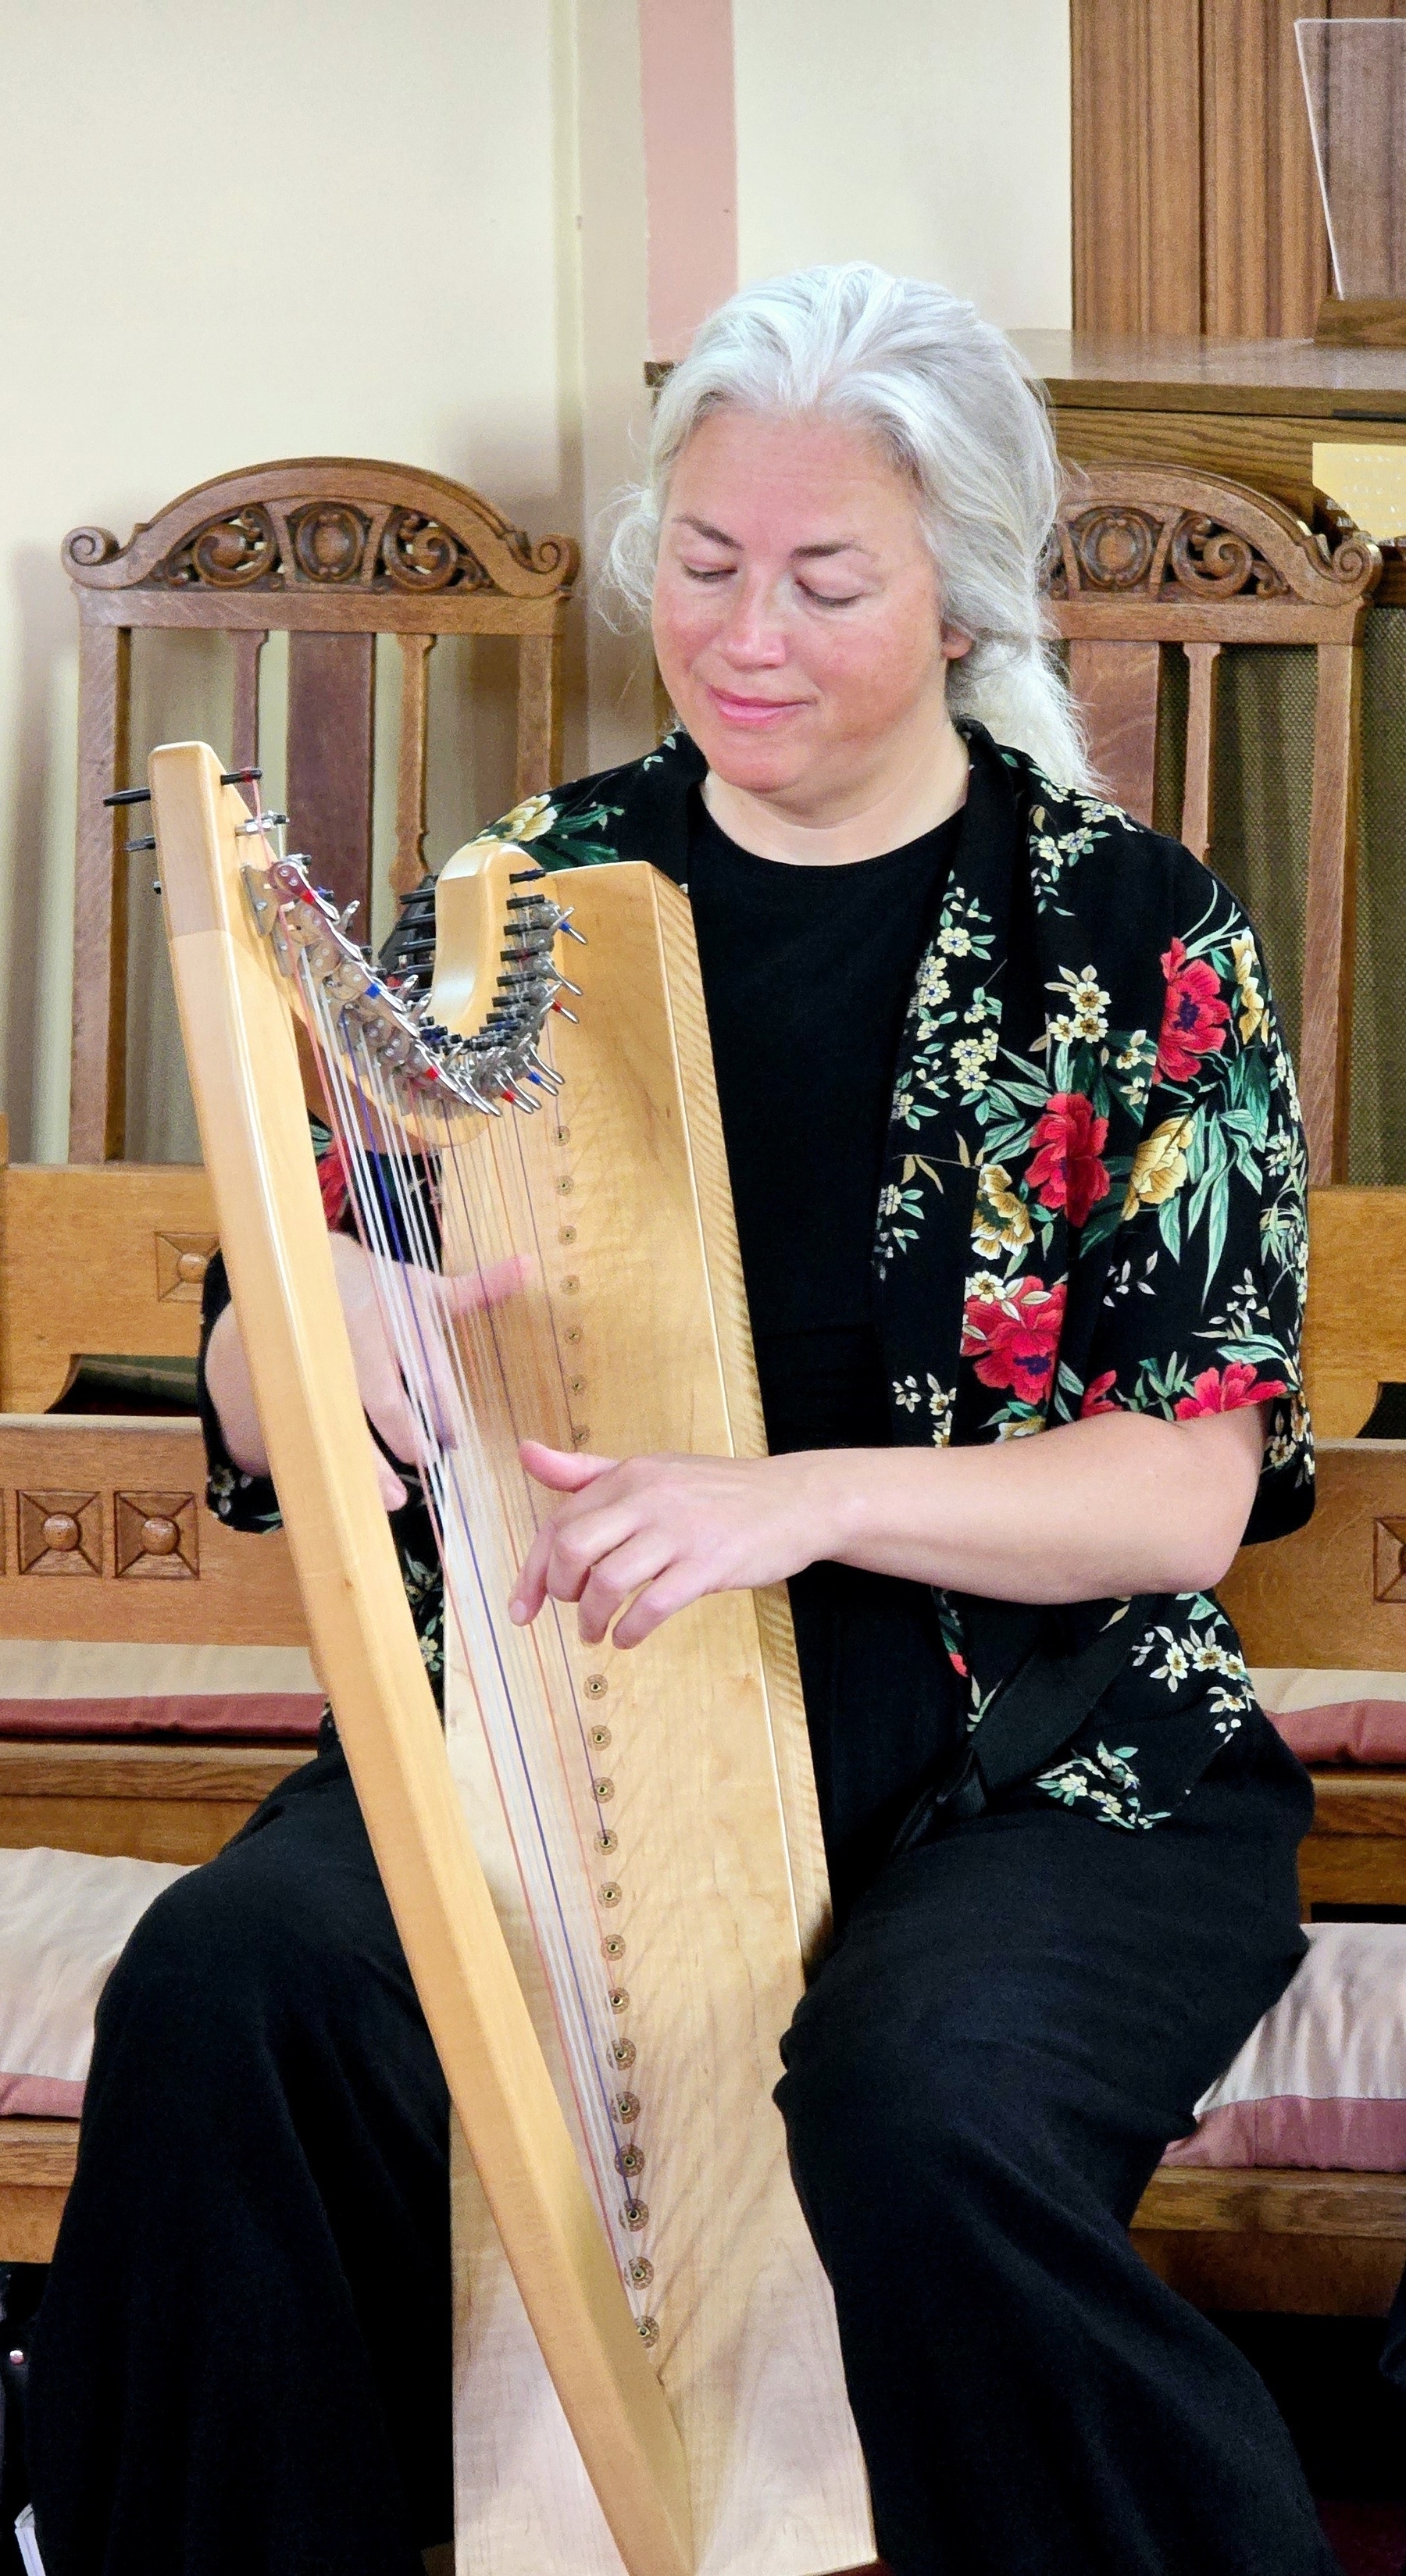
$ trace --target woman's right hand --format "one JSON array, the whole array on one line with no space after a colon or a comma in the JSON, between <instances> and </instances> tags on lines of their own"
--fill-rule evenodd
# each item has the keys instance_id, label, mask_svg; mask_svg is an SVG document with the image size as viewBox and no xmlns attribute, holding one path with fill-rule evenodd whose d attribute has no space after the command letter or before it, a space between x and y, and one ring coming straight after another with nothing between
<instances>
[{"instance_id":1,"label":"woman's right hand","mask_svg":"<svg viewBox=\"0 0 1406 2576\"><path fill-rule=\"evenodd\" d=\"M362 1403L371 1424L397 1459L413 1460L417 1446L414 1419L393 1348L382 1319L374 1271L397 1267L413 1301L442 1321L500 1302L521 1286L532 1265L525 1257L511 1257L484 1270L446 1278L414 1265L391 1265L371 1254L351 1235L331 1233L329 1243ZM212 1329L205 1353L205 1380L231 1460L247 1474L268 1475L269 1462L241 1333L232 1304L223 1308ZM372 1443L378 1489L388 1512L401 1508L407 1490L388 1458Z\"/></svg>"}]
</instances>

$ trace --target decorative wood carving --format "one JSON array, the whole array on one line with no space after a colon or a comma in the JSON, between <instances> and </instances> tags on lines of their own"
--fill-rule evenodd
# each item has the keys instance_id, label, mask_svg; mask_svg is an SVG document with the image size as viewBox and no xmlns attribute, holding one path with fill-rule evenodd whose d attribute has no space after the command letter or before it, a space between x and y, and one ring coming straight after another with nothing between
<instances>
[{"instance_id":1,"label":"decorative wood carving","mask_svg":"<svg viewBox=\"0 0 1406 2576\"><path fill-rule=\"evenodd\" d=\"M1406 1519L1379 1519L1373 1522L1373 1599L1378 1602L1406 1603Z\"/></svg>"},{"instance_id":2,"label":"decorative wood carving","mask_svg":"<svg viewBox=\"0 0 1406 2576\"><path fill-rule=\"evenodd\" d=\"M1113 465L1073 476L1052 544L1049 587L1053 600L1112 593L1206 607L1234 599L1264 601L1293 599L1312 606L1349 607L1372 591L1381 575L1381 551L1339 511L1335 524L1318 533L1269 497L1225 480L1159 467Z\"/></svg>"},{"instance_id":3,"label":"decorative wood carving","mask_svg":"<svg viewBox=\"0 0 1406 2576\"><path fill-rule=\"evenodd\" d=\"M344 460L294 460L215 479L181 496L151 522L138 525L126 545L102 527L77 528L64 541L62 561L71 578L85 590L279 591L354 587L416 593L494 591L513 601L551 601L571 591L580 551L567 536L550 535L535 543L468 487L414 469Z\"/></svg>"},{"instance_id":4,"label":"decorative wood carving","mask_svg":"<svg viewBox=\"0 0 1406 2576\"><path fill-rule=\"evenodd\" d=\"M218 1243L216 1235L159 1232L154 1236L158 1302L200 1304L207 1270Z\"/></svg>"},{"instance_id":5,"label":"decorative wood carving","mask_svg":"<svg viewBox=\"0 0 1406 2576\"><path fill-rule=\"evenodd\" d=\"M199 1578L197 1502L193 1493L119 1492L114 1495L115 1567L117 1578L165 1580Z\"/></svg>"},{"instance_id":6,"label":"decorative wood carving","mask_svg":"<svg viewBox=\"0 0 1406 2576\"><path fill-rule=\"evenodd\" d=\"M130 630L216 628L232 638L236 700L228 755L237 767L258 761L258 658L271 631L290 635L286 789L294 836L319 856L319 880L370 917L374 636L395 632L405 656L393 888L402 896L423 874L426 652L438 634L500 634L515 638L518 658L517 797L541 792L560 775L559 639L580 556L570 536L531 538L465 485L408 467L346 459L291 459L216 478L183 495L123 542L99 526L73 530L62 550L80 610L80 770L70 1158L95 1163L124 1150L126 815L102 810L102 796L125 784Z\"/></svg>"},{"instance_id":7,"label":"decorative wood carving","mask_svg":"<svg viewBox=\"0 0 1406 2576\"><path fill-rule=\"evenodd\" d=\"M18 1562L21 1575L101 1576L103 1568L101 1498L94 1492L64 1491L21 1491L18 1496Z\"/></svg>"}]
</instances>

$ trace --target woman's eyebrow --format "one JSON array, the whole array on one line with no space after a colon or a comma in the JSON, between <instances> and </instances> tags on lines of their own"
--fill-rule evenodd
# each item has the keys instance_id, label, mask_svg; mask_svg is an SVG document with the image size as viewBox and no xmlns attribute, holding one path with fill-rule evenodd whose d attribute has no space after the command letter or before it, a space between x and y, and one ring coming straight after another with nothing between
<instances>
[{"instance_id":1,"label":"woman's eyebrow","mask_svg":"<svg viewBox=\"0 0 1406 2576\"><path fill-rule=\"evenodd\" d=\"M676 523L690 528L707 540L734 551L742 551L739 541L725 532L691 514L679 513Z\"/></svg>"},{"instance_id":2,"label":"woman's eyebrow","mask_svg":"<svg viewBox=\"0 0 1406 2576\"><path fill-rule=\"evenodd\" d=\"M872 551L856 539L837 539L799 546L792 550L793 557L808 560L833 557L842 553L853 552L868 556ZM675 523L690 528L706 540L733 551L743 551L740 541L718 528L692 514L680 513Z\"/></svg>"}]
</instances>

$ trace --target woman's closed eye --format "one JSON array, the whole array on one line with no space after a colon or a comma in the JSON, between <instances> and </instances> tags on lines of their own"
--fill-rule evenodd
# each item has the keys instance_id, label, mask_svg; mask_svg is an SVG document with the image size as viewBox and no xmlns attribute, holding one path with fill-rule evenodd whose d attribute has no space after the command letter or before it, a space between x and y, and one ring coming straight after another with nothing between
<instances>
[{"instance_id":1,"label":"woman's closed eye","mask_svg":"<svg viewBox=\"0 0 1406 2576\"><path fill-rule=\"evenodd\" d=\"M798 580L797 587L805 599L813 605L828 609L842 609L855 605L865 594L861 592L850 594L828 594L817 590L807 583Z\"/></svg>"}]
</instances>

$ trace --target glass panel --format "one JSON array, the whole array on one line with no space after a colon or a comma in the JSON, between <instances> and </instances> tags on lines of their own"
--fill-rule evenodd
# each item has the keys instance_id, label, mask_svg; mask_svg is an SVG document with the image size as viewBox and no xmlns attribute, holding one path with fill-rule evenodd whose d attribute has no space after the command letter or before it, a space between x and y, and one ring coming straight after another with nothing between
<instances>
[{"instance_id":1,"label":"glass panel","mask_svg":"<svg viewBox=\"0 0 1406 2576\"><path fill-rule=\"evenodd\" d=\"M1295 30L1328 233L1336 294L1341 298L1406 298L1406 22L1377 19L1298 19Z\"/></svg>"}]
</instances>

